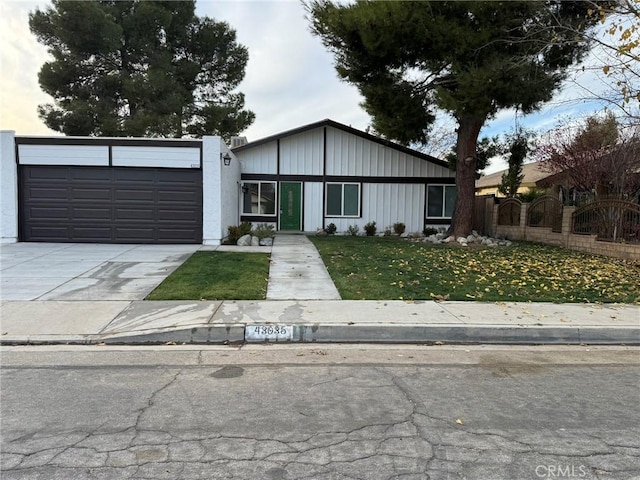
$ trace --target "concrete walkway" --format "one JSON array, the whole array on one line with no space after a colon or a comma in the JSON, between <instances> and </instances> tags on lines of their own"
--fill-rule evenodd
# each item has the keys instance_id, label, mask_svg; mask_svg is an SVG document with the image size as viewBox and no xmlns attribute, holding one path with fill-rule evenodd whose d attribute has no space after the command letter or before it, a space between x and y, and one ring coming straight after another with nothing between
<instances>
[{"instance_id":1,"label":"concrete walkway","mask_svg":"<svg viewBox=\"0 0 640 480\"><path fill-rule=\"evenodd\" d=\"M267 300L340 300L341 298L317 250L305 234L279 234L275 237L272 249L268 288L266 296Z\"/></svg>"}]
</instances>

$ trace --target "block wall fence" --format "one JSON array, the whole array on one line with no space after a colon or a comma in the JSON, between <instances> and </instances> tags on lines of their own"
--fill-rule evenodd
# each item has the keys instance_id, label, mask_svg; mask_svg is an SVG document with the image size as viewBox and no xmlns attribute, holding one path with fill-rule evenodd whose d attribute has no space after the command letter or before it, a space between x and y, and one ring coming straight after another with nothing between
<instances>
[{"instance_id":1,"label":"block wall fence","mask_svg":"<svg viewBox=\"0 0 640 480\"><path fill-rule=\"evenodd\" d=\"M572 234L572 218L576 207L566 205L563 209L561 233L553 232L551 227L535 227L527 226L527 215L530 204L523 202L520 217L520 225L512 226L498 225L498 205L493 205L493 209L491 221L491 231L485 233L500 237L504 237L511 240L531 241L565 248L590 254L607 256L622 259L640 261L640 244L617 243L597 240L597 235ZM494 203L494 198L480 198L476 201Z\"/></svg>"}]
</instances>

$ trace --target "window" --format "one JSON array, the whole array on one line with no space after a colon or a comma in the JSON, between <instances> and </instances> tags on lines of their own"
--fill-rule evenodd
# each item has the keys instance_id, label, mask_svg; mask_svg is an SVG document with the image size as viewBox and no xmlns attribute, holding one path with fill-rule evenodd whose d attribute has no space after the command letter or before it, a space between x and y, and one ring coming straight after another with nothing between
<instances>
[{"instance_id":1,"label":"window","mask_svg":"<svg viewBox=\"0 0 640 480\"><path fill-rule=\"evenodd\" d=\"M360 213L360 184L356 183L328 183L326 186L326 215L334 217L359 217Z\"/></svg>"},{"instance_id":2,"label":"window","mask_svg":"<svg viewBox=\"0 0 640 480\"><path fill-rule=\"evenodd\" d=\"M427 192L427 218L452 218L456 197L456 187L453 185L429 185Z\"/></svg>"},{"instance_id":3,"label":"window","mask_svg":"<svg viewBox=\"0 0 640 480\"><path fill-rule=\"evenodd\" d=\"M276 186L275 182L246 182L242 184L243 200L243 214L248 215L275 215L276 209Z\"/></svg>"}]
</instances>

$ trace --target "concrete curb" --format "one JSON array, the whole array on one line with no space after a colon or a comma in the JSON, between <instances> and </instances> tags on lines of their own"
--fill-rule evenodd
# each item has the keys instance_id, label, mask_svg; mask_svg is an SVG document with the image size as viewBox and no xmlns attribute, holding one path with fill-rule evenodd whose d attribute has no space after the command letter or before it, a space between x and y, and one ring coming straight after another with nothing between
<instances>
[{"instance_id":1,"label":"concrete curb","mask_svg":"<svg viewBox=\"0 0 640 480\"><path fill-rule=\"evenodd\" d=\"M336 324L301 324L293 325L293 336L289 339L258 340L247 338L246 331L252 324L236 324L231 325L212 325L150 330L108 335L39 335L6 337L0 338L0 345L51 344L118 344L141 345L175 343L180 344L282 343L380 343L429 344L439 342L450 344L489 344L522 345L526 344L565 345L640 345L640 327L568 326L459 325L371 324L348 325Z\"/></svg>"}]
</instances>

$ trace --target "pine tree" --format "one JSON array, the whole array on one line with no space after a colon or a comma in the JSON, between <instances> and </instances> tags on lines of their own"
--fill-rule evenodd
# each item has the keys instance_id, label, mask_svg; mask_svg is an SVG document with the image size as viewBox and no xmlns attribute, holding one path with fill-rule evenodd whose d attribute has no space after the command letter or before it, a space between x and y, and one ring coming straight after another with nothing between
<instances>
[{"instance_id":1,"label":"pine tree","mask_svg":"<svg viewBox=\"0 0 640 480\"><path fill-rule=\"evenodd\" d=\"M585 32L599 21L588 12L592 2L566 1L514 1L494 2L460 1L380 2L361 1L354 4L336 4L327 0L315 0L308 4L312 30L334 54L338 74L346 81L356 85L364 98L363 107L372 117L372 125L379 134L404 143L427 140L429 127L438 108L449 113L457 120L456 171L457 197L452 227L455 235L467 235L472 229L478 135L483 125L501 109L516 108L525 113L538 109L543 102L550 100L566 76L567 67L581 60L589 47L589 42L576 32Z\"/></svg>"},{"instance_id":2,"label":"pine tree","mask_svg":"<svg viewBox=\"0 0 640 480\"><path fill-rule=\"evenodd\" d=\"M226 138L236 135L252 123L255 114L244 109L244 95L234 91L243 78L248 56L247 49L236 41L235 31L226 23L195 16L195 1L122 1L112 0L72 1L54 0L51 6L31 13L29 22L31 30L42 44L46 45L53 59L43 65L39 73L39 80L42 90L54 98L54 104L39 105L39 115L49 128L69 135L138 136L177 137L217 134Z\"/></svg>"}]
</instances>

